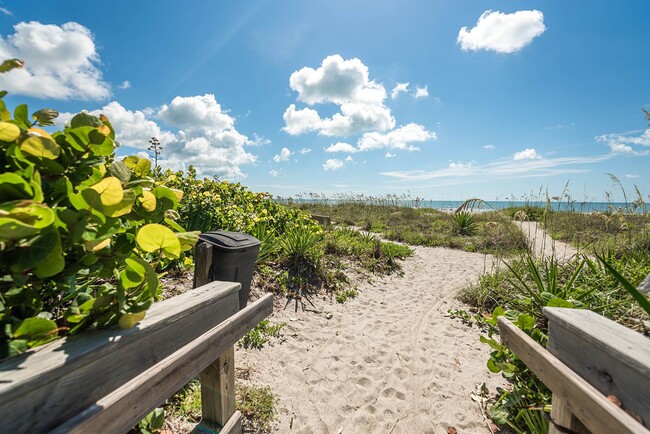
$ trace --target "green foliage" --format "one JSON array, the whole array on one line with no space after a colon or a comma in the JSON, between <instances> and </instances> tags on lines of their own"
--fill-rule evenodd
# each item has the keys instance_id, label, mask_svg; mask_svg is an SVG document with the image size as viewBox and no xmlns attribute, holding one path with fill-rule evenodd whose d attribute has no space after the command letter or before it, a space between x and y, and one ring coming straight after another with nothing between
<instances>
[{"instance_id":1,"label":"green foliage","mask_svg":"<svg viewBox=\"0 0 650 434\"><path fill-rule=\"evenodd\" d=\"M358 294L357 290L351 289L345 289L347 290L338 291L336 294L335 298L337 302L342 304L346 302L348 298L355 298Z\"/></svg>"},{"instance_id":2,"label":"green foliage","mask_svg":"<svg viewBox=\"0 0 650 434\"><path fill-rule=\"evenodd\" d=\"M143 420L139 422L138 427L141 433L146 434L152 434L160 432L164 425L165 419L165 410L162 408L156 408L146 416Z\"/></svg>"},{"instance_id":3,"label":"green foliage","mask_svg":"<svg viewBox=\"0 0 650 434\"><path fill-rule=\"evenodd\" d=\"M126 328L141 320L161 289L155 267L163 267L193 246L197 234L185 232L174 220L181 192L157 185L150 176L150 161L136 157L128 157L122 161L115 160L115 133L108 119L83 113L74 116L64 130L50 134L38 127L50 125L58 113L50 109L39 110L30 116L26 104L15 107L14 118L0 100L0 231L0 358L16 354L49 341L65 333L75 333L90 326L107 327L117 323Z\"/></svg>"},{"instance_id":4,"label":"green foliage","mask_svg":"<svg viewBox=\"0 0 650 434\"><path fill-rule=\"evenodd\" d=\"M247 423L254 432L268 432L275 418L275 409L278 400L276 395L272 391L270 387L251 386L243 385L237 389L237 400L236 407L247 420Z\"/></svg>"},{"instance_id":5,"label":"green foliage","mask_svg":"<svg viewBox=\"0 0 650 434\"><path fill-rule=\"evenodd\" d=\"M461 210L462 211L456 211L451 217L453 223L456 229L460 235L464 235L469 236L474 234L477 228L477 224L476 220L475 215L470 212Z\"/></svg>"},{"instance_id":6,"label":"green foliage","mask_svg":"<svg viewBox=\"0 0 650 434\"><path fill-rule=\"evenodd\" d=\"M650 301L628 280L623 276L606 260L598 255L598 259L612 276L620 283L623 287L638 303L645 311L650 316Z\"/></svg>"},{"instance_id":7,"label":"green foliage","mask_svg":"<svg viewBox=\"0 0 650 434\"><path fill-rule=\"evenodd\" d=\"M482 212L473 214L475 225L470 228L471 235L461 235L448 213L432 209L416 208L400 205L403 200L379 200L375 198L359 197L361 198L341 198L332 203L323 202L295 203L289 206L317 214L328 215L336 222L360 227L365 230L381 233L383 238L412 245L421 245L435 247L447 247L476 252L508 255L525 251L526 245L522 232L510 220L493 211Z\"/></svg>"},{"instance_id":8,"label":"green foliage","mask_svg":"<svg viewBox=\"0 0 650 434\"><path fill-rule=\"evenodd\" d=\"M269 320L265 319L260 322L257 326L246 334L239 342L240 346L246 349L254 348L255 349L261 349L268 343L270 338L279 339L282 337L281 332L282 328L286 326L286 323L281 323L273 325L270 324Z\"/></svg>"},{"instance_id":9,"label":"green foliage","mask_svg":"<svg viewBox=\"0 0 650 434\"><path fill-rule=\"evenodd\" d=\"M312 220L308 214L295 210L291 210L273 201L268 193L255 193L238 183L205 178L197 179L196 171L191 166L187 173L167 171L156 176L160 184L183 192L183 200L178 208L181 224L189 230L205 232L219 229L254 234L261 229L278 237L283 236L286 231L297 227L317 228L318 224Z\"/></svg>"}]
</instances>

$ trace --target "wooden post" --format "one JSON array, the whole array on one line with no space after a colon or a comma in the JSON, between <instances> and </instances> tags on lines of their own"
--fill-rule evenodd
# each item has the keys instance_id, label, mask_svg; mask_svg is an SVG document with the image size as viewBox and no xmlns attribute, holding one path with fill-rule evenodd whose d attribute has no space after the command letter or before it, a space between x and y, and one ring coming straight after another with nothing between
<instances>
[{"instance_id":1,"label":"wooden post","mask_svg":"<svg viewBox=\"0 0 650 434\"><path fill-rule=\"evenodd\" d=\"M209 283L210 279L209 275L212 263L213 249L212 245L206 242L201 242L195 246L195 266L193 287L196 288Z\"/></svg>"},{"instance_id":2,"label":"wooden post","mask_svg":"<svg viewBox=\"0 0 650 434\"><path fill-rule=\"evenodd\" d=\"M200 376L201 382L202 416L201 425L224 427L235 413L235 394L234 371L234 346L232 346L221 355L218 359L202 372Z\"/></svg>"},{"instance_id":3,"label":"wooden post","mask_svg":"<svg viewBox=\"0 0 650 434\"><path fill-rule=\"evenodd\" d=\"M241 423L239 418L235 417L233 421L229 424L230 417L235 416L234 352L233 345L221 354L219 358L211 364L200 374L201 388L202 414L201 425L208 427L224 428L228 425L228 432L241 433ZM213 247L208 243L204 242L196 245L194 281L194 287L205 285L210 282L210 271L212 263Z\"/></svg>"},{"instance_id":4,"label":"wooden post","mask_svg":"<svg viewBox=\"0 0 650 434\"><path fill-rule=\"evenodd\" d=\"M549 429L548 434L565 434L566 432L561 429L569 429L572 433L579 434L589 434L590 432L579 420L576 416L572 414L569 407L564 400L564 399L553 393L552 399L551 422L549 425Z\"/></svg>"}]
</instances>

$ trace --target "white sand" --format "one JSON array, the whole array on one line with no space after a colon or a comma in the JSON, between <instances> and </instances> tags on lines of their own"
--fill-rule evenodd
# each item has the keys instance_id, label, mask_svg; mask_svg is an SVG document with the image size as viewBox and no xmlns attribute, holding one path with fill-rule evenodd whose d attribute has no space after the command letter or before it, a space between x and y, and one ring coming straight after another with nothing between
<instances>
[{"instance_id":1,"label":"white sand","mask_svg":"<svg viewBox=\"0 0 650 434\"><path fill-rule=\"evenodd\" d=\"M540 258L545 256L548 257L554 256L557 260L568 260L578 253L576 249L570 245L561 241L554 240L535 222L522 221L524 222L514 222L520 226L522 231L528 242L529 248L534 256Z\"/></svg>"},{"instance_id":2,"label":"white sand","mask_svg":"<svg viewBox=\"0 0 650 434\"><path fill-rule=\"evenodd\" d=\"M252 382L259 385L269 385L279 397L276 433L445 433L451 425L461 433L490 433L476 402L470 396L476 384L486 382L491 391L505 382L500 375L488 373L486 365L490 349L479 341L479 332L446 315L448 309L466 307L453 298L457 291L492 267L494 259L489 256L443 248L416 247L414 256L403 262L404 277L392 276L360 285L360 295L342 305L328 300L313 300L319 309L333 314L329 321L324 313L294 312L293 305L284 310L279 306L271 318L271 323L288 322L285 328L286 342L258 350L237 350L236 365L253 367Z\"/></svg>"}]
</instances>

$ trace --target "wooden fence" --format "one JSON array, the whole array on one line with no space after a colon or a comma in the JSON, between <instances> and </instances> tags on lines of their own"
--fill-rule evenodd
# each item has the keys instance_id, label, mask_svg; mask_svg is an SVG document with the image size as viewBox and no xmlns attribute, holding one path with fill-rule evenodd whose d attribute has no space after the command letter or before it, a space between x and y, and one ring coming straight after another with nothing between
<instances>
[{"instance_id":1,"label":"wooden fence","mask_svg":"<svg viewBox=\"0 0 650 434\"><path fill-rule=\"evenodd\" d=\"M549 320L548 345L546 350L505 318L499 317L499 326L502 340L541 380L553 392L550 434L568 433L621 434L649 434L650 416L650 339L588 310L557 308L545 308L544 313ZM607 398L612 395L620 400L620 407Z\"/></svg>"},{"instance_id":2,"label":"wooden fence","mask_svg":"<svg viewBox=\"0 0 650 434\"><path fill-rule=\"evenodd\" d=\"M82 433L124 433L135 425L145 416L200 373L201 379L203 426L223 432L241 432L240 414L235 411L234 382L234 344L272 312L272 295L267 295L239 311L239 283L225 282L212 282L167 300L155 304L136 328L127 330L111 329L89 332L56 341L0 363L0 432L13 433L65 432Z\"/></svg>"}]
</instances>

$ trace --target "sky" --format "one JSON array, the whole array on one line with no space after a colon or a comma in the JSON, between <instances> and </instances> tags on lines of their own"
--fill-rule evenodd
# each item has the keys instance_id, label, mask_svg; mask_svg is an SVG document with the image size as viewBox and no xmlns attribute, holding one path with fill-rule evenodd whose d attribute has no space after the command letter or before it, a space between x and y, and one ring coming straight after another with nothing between
<instances>
[{"instance_id":1,"label":"sky","mask_svg":"<svg viewBox=\"0 0 650 434\"><path fill-rule=\"evenodd\" d=\"M193 165L201 176L238 181L254 190L287 197L298 193L383 195L402 194L436 200L531 198L548 191L551 196L560 195L568 181L572 198L599 201L610 191L617 200L622 197L607 173L615 174L632 198L635 186L650 200L650 129L641 109L650 110L650 4L647 0L611 1L482 1L250 0L246 2L118 0L102 5L72 0L61 2L0 1L0 57L23 59L25 68L0 75L0 88L10 92L5 101L10 108L26 102L32 111L47 107L60 111L59 128L80 110L106 114L116 129L120 155L146 155L153 136L164 146L160 164L178 171Z\"/></svg>"}]
</instances>

